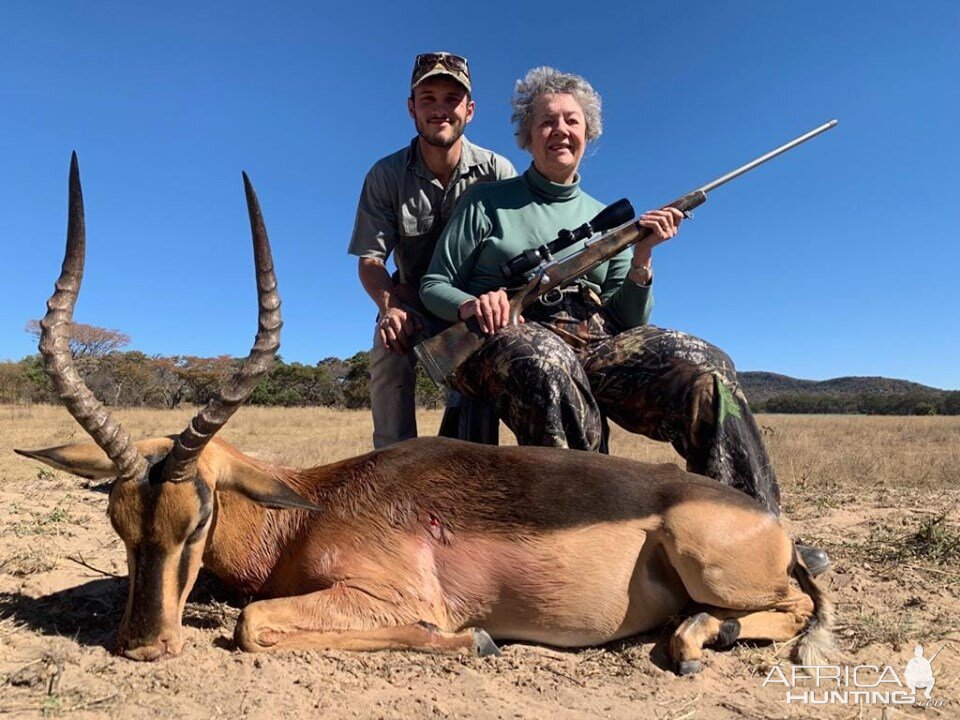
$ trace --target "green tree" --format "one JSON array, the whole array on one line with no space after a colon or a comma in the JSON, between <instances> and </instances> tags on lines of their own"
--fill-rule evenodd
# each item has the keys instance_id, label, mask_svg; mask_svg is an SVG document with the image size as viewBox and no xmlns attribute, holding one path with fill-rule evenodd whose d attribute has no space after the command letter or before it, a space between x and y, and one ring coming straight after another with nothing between
<instances>
[{"instance_id":1,"label":"green tree","mask_svg":"<svg viewBox=\"0 0 960 720\"><path fill-rule=\"evenodd\" d=\"M419 362L416 367L416 375L415 400L418 407L429 409L436 409L441 408L445 405L446 399L446 391L443 387L438 387L429 376L422 366Z\"/></svg>"},{"instance_id":2,"label":"green tree","mask_svg":"<svg viewBox=\"0 0 960 720\"><path fill-rule=\"evenodd\" d=\"M366 351L361 351L346 360L347 371L343 381L343 392L345 407L352 408L370 407L370 381L369 356Z\"/></svg>"},{"instance_id":3,"label":"green tree","mask_svg":"<svg viewBox=\"0 0 960 720\"><path fill-rule=\"evenodd\" d=\"M960 391L950 391L945 393L942 404L942 412L947 415L960 415Z\"/></svg>"},{"instance_id":4,"label":"green tree","mask_svg":"<svg viewBox=\"0 0 960 720\"><path fill-rule=\"evenodd\" d=\"M116 406L156 406L164 404L157 369L157 362L138 351L113 352L104 357L100 358L96 368L86 376L85 382L89 389L105 404Z\"/></svg>"},{"instance_id":5,"label":"green tree","mask_svg":"<svg viewBox=\"0 0 960 720\"><path fill-rule=\"evenodd\" d=\"M23 369L32 386L31 397L31 402L57 402L57 397L51 381L44 370L42 357L37 354L25 357L18 363Z\"/></svg>"},{"instance_id":6,"label":"green tree","mask_svg":"<svg viewBox=\"0 0 960 720\"><path fill-rule=\"evenodd\" d=\"M213 358L206 358L191 356L179 356L175 359L174 366L179 376L187 386L186 398L198 405L205 405L215 396L226 381L236 370L239 366L239 361L227 355L223 355Z\"/></svg>"},{"instance_id":7,"label":"green tree","mask_svg":"<svg viewBox=\"0 0 960 720\"><path fill-rule=\"evenodd\" d=\"M22 363L0 362L0 403L11 404L29 403L33 402L36 386Z\"/></svg>"}]
</instances>

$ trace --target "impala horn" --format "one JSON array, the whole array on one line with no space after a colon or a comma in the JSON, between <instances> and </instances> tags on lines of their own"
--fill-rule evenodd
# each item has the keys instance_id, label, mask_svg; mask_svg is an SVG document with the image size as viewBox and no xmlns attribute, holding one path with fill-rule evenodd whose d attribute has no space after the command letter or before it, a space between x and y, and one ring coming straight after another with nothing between
<instances>
[{"instance_id":1,"label":"impala horn","mask_svg":"<svg viewBox=\"0 0 960 720\"><path fill-rule=\"evenodd\" d=\"M271 367L280 344L280 329L282 325L279 298L270 245L256 193L247 175L243 172L243 178L253 241L258 291L259 327L252 350L239 369L225 384L221 391L193 419L176 440L163 472L163 481L180 482L193 478L199 456L206 445L253 392L261 378Z\"/></svg>"},{"instance_id":2,"label":"impala horn","mask_svg":"<svg viewBox=\"0 0 960 720\"><path fill-rule=\"evenodd\" d=\"M72 155L69 179L69 206L66 250L61 272L52 295L47 303L47 313L42 321L39 348L44 361L44 368L51 379L59 397L70 413L117 467L119 481L141 478L147 470L147 463L122 427L95 397L76 371L70 349L72 317L83 276L85 252L85 225L82 193L77 156L75 151Z\"/></svg>"}]
</instances>

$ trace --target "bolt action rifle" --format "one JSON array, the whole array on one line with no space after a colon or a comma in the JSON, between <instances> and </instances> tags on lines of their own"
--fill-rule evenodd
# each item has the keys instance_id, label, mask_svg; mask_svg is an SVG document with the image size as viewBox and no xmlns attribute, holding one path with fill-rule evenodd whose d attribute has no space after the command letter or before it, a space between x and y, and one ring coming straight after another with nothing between
<instances>
[{"instance_id":1,"label":"bolt action rifle","mask_svg":"<svg viewBox=\"0 0 960 720\"><path fill-rule=\"evenodd\" d=\"M501 266L505 274L532 269L527 275L527 282L510 298L510 323L516 325L522 311L550 290L558 289L587 274L594 268L650 235L651 231L632 219L617 227L588 238L581 249L559 261L552 257L551 250L556 247L557 241L520 255ZM451 375L482 344L486 337L474 316L454 325L415 347L416 354L430 376L438 385L447 383ZM690 211L707 201L707 193L777 156L837 125L837 119L826 123L667 204L691 218ZM588 228L592 232L604 228L591 227L603 216L604 212L574 233ZM570 231L561 231L557 239L568 238Z\"/></svg>"}]
</instances>

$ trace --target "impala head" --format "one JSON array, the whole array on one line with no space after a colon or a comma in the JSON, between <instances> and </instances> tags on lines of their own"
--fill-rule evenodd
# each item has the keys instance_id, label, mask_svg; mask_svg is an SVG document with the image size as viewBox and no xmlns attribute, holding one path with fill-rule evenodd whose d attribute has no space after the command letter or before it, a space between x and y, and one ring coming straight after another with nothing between
<instances>
[{"instance_id":1,"label":"impala head","mask_svg":"<svg viewBox=\"0 0 960 720\"><path fill-rule=\"evenodd\" d=\"M181 619L185 601L195 582L215 510L215 491L234 490L267 507L316 508L274 479L256 471L224 473L217 459L225 454L209 442L253 391L261 376L269 369L279 345L281 318L270 247L256 195L245 173L244 182L253 238L259 302L259 328L252 351L218 396L195 416L180 436L134 442L88 389L74 367L69 348L71 319L83 275L85 240L83 204L76 154L71 161L67 247L62 270L41 325L40 347L46 370L66 408L95 442L18 453L88 479L116 478L110 493L108 511L112 525L126 545L129 573L129 595L118 638L118 651L135 660L154 660L179 654L183 645Z\"/></svg>"}]
</instances>

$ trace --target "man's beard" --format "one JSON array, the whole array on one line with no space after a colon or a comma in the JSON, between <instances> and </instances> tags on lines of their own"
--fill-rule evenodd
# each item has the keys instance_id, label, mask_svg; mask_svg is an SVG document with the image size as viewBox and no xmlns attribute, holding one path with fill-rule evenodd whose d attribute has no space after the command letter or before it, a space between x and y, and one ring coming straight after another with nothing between
<instances>
[{"instance_id":1,"label":"man's beard","mask_svg":"<svg viewBox=\"0 0 960 720\"><path fill-rule=\"evenodd\" d=\"M447 149L453 146L462 136L464 132L464 125L451 124L452 133L449 139L441 138L435 134L431 136L427 132L429 125L425 126L417 121L416 126L419 137L423 139L426 143L434 147Z\"/></svg>"}]
</instances>

